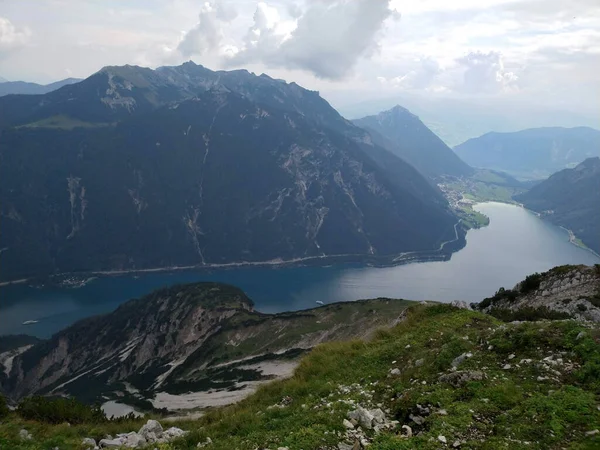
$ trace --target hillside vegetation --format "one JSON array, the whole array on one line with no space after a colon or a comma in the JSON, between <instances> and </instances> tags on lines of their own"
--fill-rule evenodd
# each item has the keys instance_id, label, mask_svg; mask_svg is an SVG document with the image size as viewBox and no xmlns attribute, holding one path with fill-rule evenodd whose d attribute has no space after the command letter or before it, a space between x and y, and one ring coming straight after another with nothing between
<instances>
[{"instance_id":1,"label":"hillside vegetation","mask_svg":"<svg viewBox=\"0 0 600 450\"><path fill-rule=\"evenodd\" d=\"M180 421L174 425L190 432L172 443L149 446L160 450L205 448L212 450L249 449L359 449L366 445L373 450L460 448L467 449L591 449L600 447L600 331L597 326L571 320L506 323L488 315L447 305L416 305L407 310L405 320L393 328L381 331L370 341L337 342L320 345L304 358L292 378L264 386L255 394L236 405L210 412L197 421ZM80 444L84 437L99 438L106 435L138 429L145 421L51 426L25 420L11 412L0 427L0 448L20 449L84 449ZM32 435L25 441L19 437L22 428Z\"/></svg>"}]
</instances>

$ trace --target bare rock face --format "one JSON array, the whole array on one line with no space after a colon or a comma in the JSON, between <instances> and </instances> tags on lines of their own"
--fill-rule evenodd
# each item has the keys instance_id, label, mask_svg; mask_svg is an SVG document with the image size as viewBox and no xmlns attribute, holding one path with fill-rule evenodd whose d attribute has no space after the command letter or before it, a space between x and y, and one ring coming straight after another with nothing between
<instances>
[{"instance_id":1,"label":"bare rock face","mask_svg":"<svg viewBox=\"0 0 600 450\"><path fill-rule=\"evenodd\" d=\"M497 293L495 297L478 304L477 308L489 313L496 309L506 309L512 311L516 311L526 308L536 309L541 308L546 308L551 311L567 314L576 319L600 322L600 266L591 267L580 265L578 266L562 266L554 268L540 275L537 286L527 289L526 281L519 283L510 291L512 296L502 296Z\"/></svg>"}]
</instances>

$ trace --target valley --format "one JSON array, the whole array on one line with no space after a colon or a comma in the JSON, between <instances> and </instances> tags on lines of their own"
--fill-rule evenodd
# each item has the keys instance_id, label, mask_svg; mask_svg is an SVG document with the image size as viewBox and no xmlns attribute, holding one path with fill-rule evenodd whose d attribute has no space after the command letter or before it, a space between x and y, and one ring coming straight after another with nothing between
<instances>
[{"instance_id":1,"label":"valley","mask_svg":"<svg viewBox=\"0 0 600 450\"><path fill-rule=\"evenodd\" d=\"M82 287L75 289L51 285L19 284L0 288L3 300L0 304L0 334L32 334L42 337L48 337L79 319L111 311L127 300L143 296L160 287L200 281L217 281L239 286L254 301L256 309L265 313L274 313L315 308L317 300L329 303L376 297L400 298L449 302L453 300L477 301L492 294L498 286L512 286L527 274L564 264L600 264L600 258L569 243L568 233L518 206L498 203L483 203L475 206L478 213L490 218L490 226L467 231L465 248L453 254L449 261L433 261L383 267L379 267L356 263L312 265L284 267L236 267L208 270L196 269L125 274L110 276L101 276ZM40 320L34 325L21 325L25 320ZM515 255L522 255L516 262Z\"/></svg>"}]
</instances>

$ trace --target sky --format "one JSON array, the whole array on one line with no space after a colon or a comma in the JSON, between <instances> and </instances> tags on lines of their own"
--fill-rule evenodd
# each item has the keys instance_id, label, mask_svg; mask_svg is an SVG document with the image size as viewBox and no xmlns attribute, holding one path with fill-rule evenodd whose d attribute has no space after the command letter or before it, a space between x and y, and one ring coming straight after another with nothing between
<instances>
[{"instance_id":1,"label":"sky","mask_svg":"<svg viewBox=\"0 0 600 450\"><path fill-rule=\"evenodd\" d=\"M486 101L492 103L531 104L573 111L597 113L600 104L600 0L269 0L265 1L239 0L0 0L0 76L9 80L21 80L45 83L68 77L87 77L104 66L130 64L152 67L178 64L190 60L212 69L242 68L299 83L307 88L319 91L334 104L343 106L378 98L382 99L405 95L427 98L450 98L461 101Z\"/></svg>"}]
</instances>

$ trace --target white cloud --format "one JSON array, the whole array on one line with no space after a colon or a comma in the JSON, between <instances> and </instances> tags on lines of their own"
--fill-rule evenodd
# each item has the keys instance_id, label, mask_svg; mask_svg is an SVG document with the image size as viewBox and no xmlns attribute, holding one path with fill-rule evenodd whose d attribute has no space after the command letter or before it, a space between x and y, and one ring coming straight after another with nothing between
<instances>
[{"instance_id":1,"label":"white cloud","mask_svg":"<svg viewBox=\"0 0 600 450\"><path fill-rule=\"evenodd\" d=\"M389 8L389 0L312 0L300 16L294 9L293 15L297 17L294 29L292 21L282 22L277 10L263 3L259 3L254 15L254 22L245 38L244 45L238 54L229 61L229 65L236 65L260 62L270 67L305 70L319 78L330 79L341 79L347 77L359 60L370 56L378 49L378 41L385 21L394 15L394 11Z\"/></svg>"},{"instance_id":2,"label":"white cloud","mask_svg":"<svg viewBox=\"0 0 600 450\"><path fill-rule=\"evenodd\" d=\"M182 39L177 46L177 50L186 58L196 55L203 55L219 48L224 38L223 23L229 22L234 19L237 14L235 10L228 5L218 2L205 2L199 14L199 21L192 29L185 33Z\"/></svg>"},{"instance_id":3,"label":"white cloud","mask_svg":"<svg viewBox=\"0 0 600 450\"><path fill-rule=\"evenodd\" d=\"M18 28L13 25L11 21L4 17L0 17L0 55L19 48L26 44L32 34L28 28Z\"/></svg>"},{"instance_id":4,"label":"white cloud","mask_svg":"<svg viewBox=\"0 0 600 450\"><path fill-rule=\"evenodd\" d=\"M494 93L513 90L517 89L517 83L518 77L515 73L505 70L503 59L501 53L492 51L487 53L477 52L472 52L461 58L457 59L457 63L464 70L462 78L462 82L458 85L458 89L468 93Z\"/></svg>"}]
</instances>

